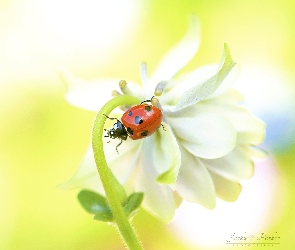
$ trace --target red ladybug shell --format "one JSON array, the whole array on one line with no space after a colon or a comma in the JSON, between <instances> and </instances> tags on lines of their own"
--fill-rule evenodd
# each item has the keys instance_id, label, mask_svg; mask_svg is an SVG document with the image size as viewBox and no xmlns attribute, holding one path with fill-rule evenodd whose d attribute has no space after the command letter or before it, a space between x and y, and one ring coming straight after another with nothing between
<instances>
[{"instance_id":1,"label":"red ladybug shell","mask_svg":"<svg viewBox=\"0 0 295 250\"><path fill-rule=\"evenodd\" d=\"M132 107L125 112L122 117L121 120L127 131L130 138L134 140L140 139L152 135L156 131L161 124L163 115L160 109L155 106L146 104L142 104Z\"/></svg>"}]
</instances>

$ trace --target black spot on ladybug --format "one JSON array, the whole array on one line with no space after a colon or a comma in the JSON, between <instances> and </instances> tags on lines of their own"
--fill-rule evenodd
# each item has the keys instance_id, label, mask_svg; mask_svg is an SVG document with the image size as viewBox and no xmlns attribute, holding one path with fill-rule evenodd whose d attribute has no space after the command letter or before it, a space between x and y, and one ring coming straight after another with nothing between
<instances>
[{"instance_id":1,"label":"black spot on ladybug","mask_svg":"<svg viewBox=\"0 0 295 250\"><path fill-rule=\"evenodd\" d=\"M132 111L129 111L128 114L128 116L132 116Z\"/></svg>"},{"instance_id":2,"label":"black spot on ladybug","mask_svg":"<svg viewBox=\"0 0 295 250\"><path fill-rule=\"evenodd\" d=\"M147 131L149 130L146 130L142 132L141 135L142 136L147 136L149 132Z\"/></svg>"},{"instance_id":3,"label":"black spot on ladybug","mask_svg":"<svg viewBox=\"0 0 295 250\"><path fill-rule=\"evenodd\" d=\"M128 134L133 135L133 131L129 126L127 129Z\"/></svg>"},{"instance_id":4,"label":"black spot on ladybug","mask_svg":"<svg viewBox=\"0 0 295 250\"><path fill-rule=\"evenodd\" d=\"M136 124L140 124L144 122L143 121L141 117L140 116L136 116L134 119Z\"/></svg>"},{"instance_id":5,"label":"black spot on ladybug","mask_svg":"<svg viewBox=\"0 0 295 250\"><path fill-rule=\"evenodd\" d=\"M152 110L151 106L147 105L146 104L145 109L146 111L150 112Z\"/></svg>"}]
</instances>

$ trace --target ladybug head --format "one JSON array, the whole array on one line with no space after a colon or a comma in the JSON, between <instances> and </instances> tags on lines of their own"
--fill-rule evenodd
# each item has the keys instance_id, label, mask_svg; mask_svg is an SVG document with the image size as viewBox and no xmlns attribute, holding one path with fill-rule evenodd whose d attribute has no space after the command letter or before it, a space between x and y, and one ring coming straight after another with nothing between
<instances>
[{"instance_id":1,"label":"ladybug head","mask_svg":"<svg viewBox=\"0 0 295 250\"><path fill-rule=\"evenodd\" d=\"M107 133L105 136L106 137L108 137L112 139L116 139L117 138L123 140L127 140L128 134L126 129L122 123L118 120L117 121L113 126L111 129L107 130L106 129Z\"/></svg>"}]
</instances>

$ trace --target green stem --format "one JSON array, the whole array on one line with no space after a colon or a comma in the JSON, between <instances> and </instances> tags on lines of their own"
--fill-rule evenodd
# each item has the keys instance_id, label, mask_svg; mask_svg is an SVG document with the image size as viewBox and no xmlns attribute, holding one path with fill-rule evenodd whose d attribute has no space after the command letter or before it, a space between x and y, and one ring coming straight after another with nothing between
<instances>
[{"instance_id":1,"label":"green stem","mask_svg":"<svg viewBox=\"0 0 295 250\"><path fill-rule=\"evenodd\" d=\"M104 115L109 115L112 110L117 107L121 105L131 105L138 104L141 100L131 96L123 95L114 98L105 104L98 113L95 120L92 133L92 144L96 166L102 182L106 195L108 201L118 228L120 233L129 249L135 250L139 249L143 249L141 244L122 207L119 196L116 189L116 184L114 183L114 179L105 159L105 155L103 149L103 129L106 118Z\"/></svg>"}]
</instances>

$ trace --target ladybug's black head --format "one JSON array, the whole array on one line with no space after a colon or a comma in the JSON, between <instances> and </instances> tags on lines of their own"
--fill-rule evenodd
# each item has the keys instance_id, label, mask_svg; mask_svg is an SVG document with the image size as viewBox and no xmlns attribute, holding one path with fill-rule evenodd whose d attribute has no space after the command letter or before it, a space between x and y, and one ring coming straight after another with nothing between
<instances>
[{"instance_id":1,"label":"ladybug's black head","mask_svg":"<svg viewBox=\"0 0 295 250\"><path fill-rule=\"evenodd\" d=\"M112 120L116 120L116 122L111 129L107 130L106 129L107 133L104 137L108 137L112 139L116 139L117 138L121 140L121 141L116 147L117 154L118 152L118 147L122 144L123 140L127 140L128 135L127 131L125 127L122 123L121 121L116 118L111 118L104 114L107 118Z\"/></svg>"},{"instance_id":2,"label":"ladybug's black head","mask_svg":"<svg viewBox=\"0 0 295 250\"><path fill-rule=\"evenodd\" d=\"M126 129L122 123L121 123L118 119L116 123L115 123L111 129L107 130L107 135L104 137L110 137L111 139L115 139L117 138L123 140L127 140L128 134Z\"/></svg>"},{"instance_id":3,"label":"ladybug's black head","mask_svg":"<svg viewBox=\"0 0 295 250\"><path fill-rule=\"evenodd\" d=\"M123 124L118 120L113 126L109 131L108 129L108 134L111 139L115 139L116 138L120 139L124 141L126 141L128 136L127 131Z\"/></svg>"}]
</instances>

